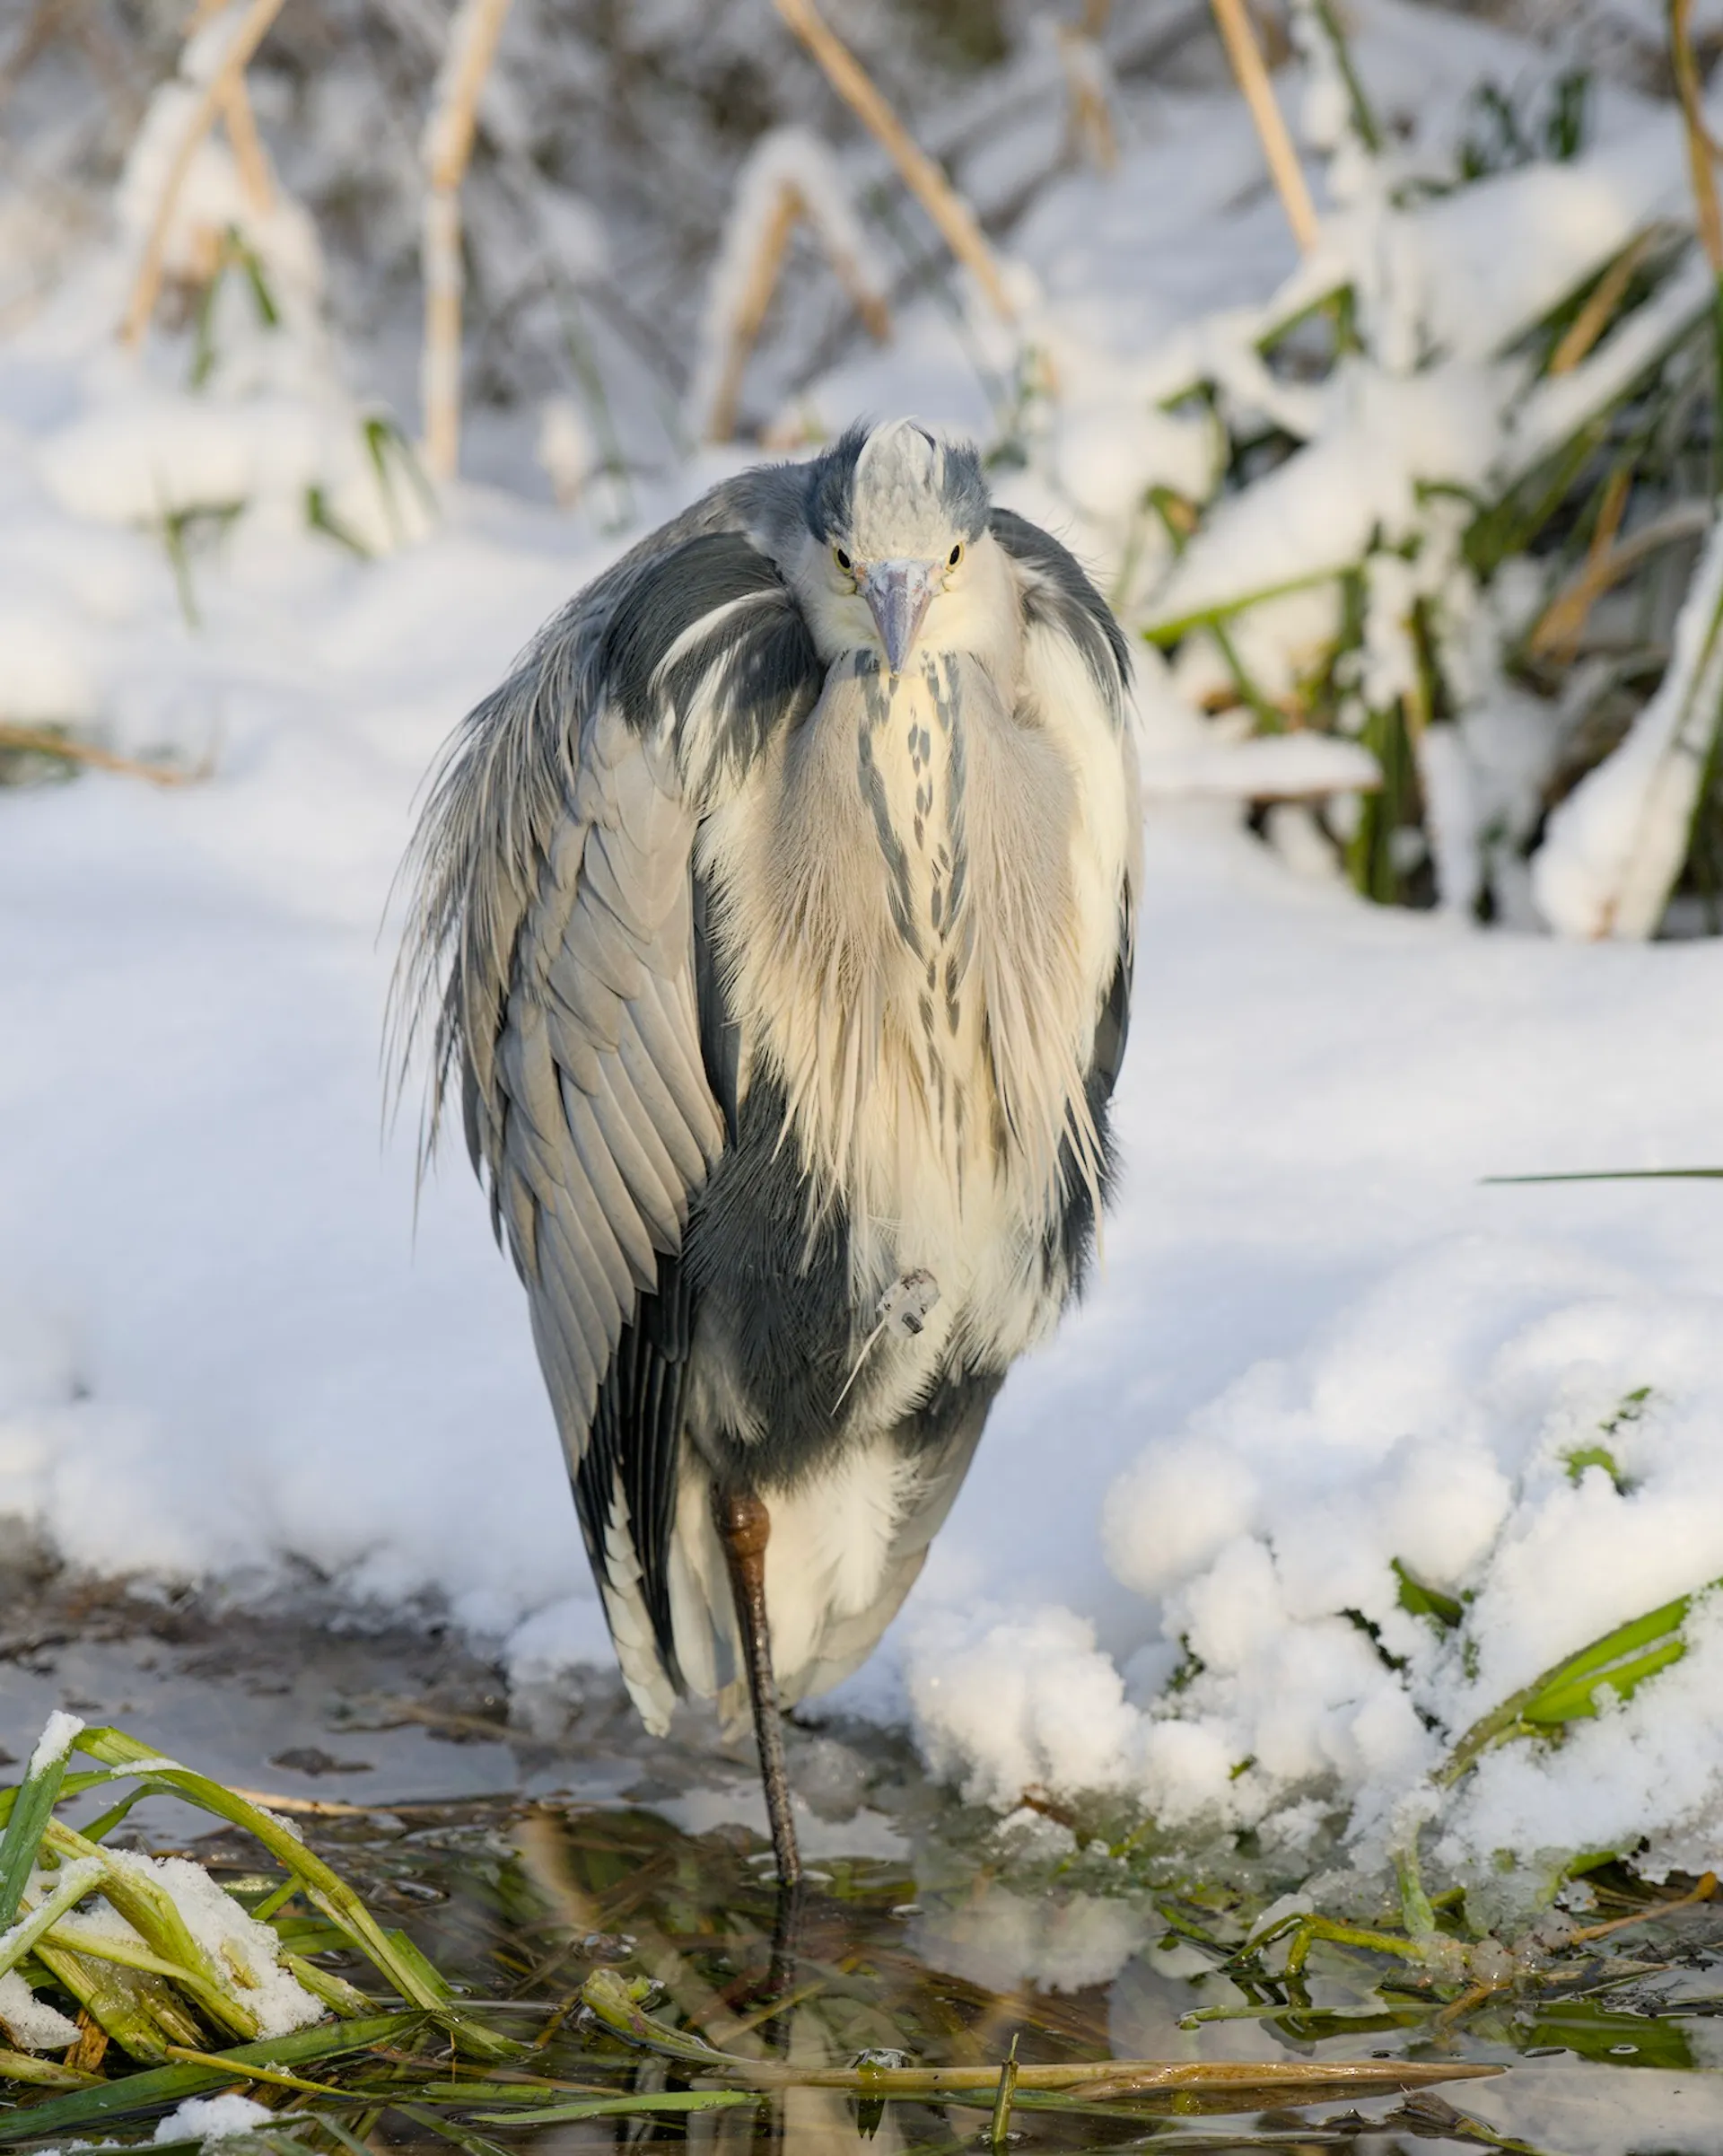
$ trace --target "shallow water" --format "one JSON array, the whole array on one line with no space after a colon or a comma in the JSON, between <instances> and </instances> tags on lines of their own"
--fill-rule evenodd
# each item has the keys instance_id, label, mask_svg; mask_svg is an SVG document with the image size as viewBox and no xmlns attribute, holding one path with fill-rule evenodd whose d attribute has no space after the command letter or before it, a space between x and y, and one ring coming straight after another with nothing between
<instances>
[{"instance_id":1,"label":"shallow water","mask_svg":"<svg viewBox=\"0 0 1723 2156\"><path fill-rule=\"evenodd\" d=\"M1330 2099L1294 2110L1223 2117L1175 2110L1014 2111L1013 2146L1055 2149L1518 2149L1555 2156L1715 2155L1723 2139L1723 1910L1701 1907L1629 1929L1558 1988L1503 1993L1452 2027L1414 1968L1342 1946L1313 1950L1306 1994L1216 1967L1240 1938L1236 1893L1194 1876L1103 1895L1063 1825L1028 1818L1006 1840L929 1785L900 1744L856 1729L792 1731L792 1774L803 1795L811 1884L792 1925L778 1910L750 1758L704 1730L674 1743L645 1738L609 1678L514 1717L495 1670L427 1630L340 1628L310 1602L266 1617L93 1589L17 1568L0 1577L0 1747L22 1759L53 1706L116 1723L232 1785L273 1796L386 1922L402 1924L445 1971L517 2019L541 2074L588 2086L661 2089L673 2067L612 2043L608 2059L563 2008L598 1965L655 1979L660 2014L730 2046L843 2065L865 2050L900 2050L918 2064L996 2065L1015 2042L1019 2059L1471 2060L1510 2070L1411 2099ZM364 2140L370 2151L529 2148L539 2156L654 2141L734 2149L937 2151L988 2145L988 2111L897 2100L868 2123L844 2092L801 2089L737 2110L536 2126L441 2125L411 2107L380 2108ZM190 1848L232 1882L258 1871L257 1849L186 1809L153 1799L131 1816L145 1846ZM1645 1892L1614 1873L1596 1877L1596 1917L1633 1914Z\"/></svg>"}]
</instances>

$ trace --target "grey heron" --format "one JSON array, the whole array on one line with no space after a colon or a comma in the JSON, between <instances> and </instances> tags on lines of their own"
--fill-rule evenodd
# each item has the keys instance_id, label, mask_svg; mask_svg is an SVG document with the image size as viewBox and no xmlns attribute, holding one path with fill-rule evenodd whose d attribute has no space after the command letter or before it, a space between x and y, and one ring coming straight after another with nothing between
<instances>
[{"instance_id":1,"label":"grey heron","mask_svg":"<svg viewBox=\"0 0 1723 2156\"><path fill-rule=\"evenodd\" d=\"M626 1687L648 1727L663 1731L678 1695L715 1696L732 1720L751 1705L780 1881L800 1876L779 1711L855 1670L900 1606L958 1493L1006 1369L1050 1330L1081 1282L1109 1176L1108 1106L1127 1030L1139 819L1124 639L1101 596L1057 540L992 501L976 450L906 420L853 429L820 455L726 479L574 597L456 733L431 791L407 866L416 897L398 985L404 1022L433 1030L431 1140L443 1094L458 1079L468 1146L525 1293L586 1545Z\"/></svg>"}]
</instances>

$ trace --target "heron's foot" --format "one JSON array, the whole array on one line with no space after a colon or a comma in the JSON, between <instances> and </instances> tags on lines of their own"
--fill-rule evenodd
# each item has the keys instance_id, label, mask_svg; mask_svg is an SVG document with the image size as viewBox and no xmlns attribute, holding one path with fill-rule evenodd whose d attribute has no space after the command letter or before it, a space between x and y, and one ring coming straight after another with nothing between
<instances>
[{"instance_id":1,"label":"heron's foot","mask_svg":"<svg viewBox=\"0 0 1723 2156\"><path fill-rule=\"evenodd\" d=\"M765 1590L765 1555L771 1529L769 1509L757 1494L713 1492L713 1515L724 1547L742 1644L772 1840L781 1889L792 1889L800 1882L801 1871L784 1760L782 1725L774 1674Z\"/></svg>"}]
</instances>

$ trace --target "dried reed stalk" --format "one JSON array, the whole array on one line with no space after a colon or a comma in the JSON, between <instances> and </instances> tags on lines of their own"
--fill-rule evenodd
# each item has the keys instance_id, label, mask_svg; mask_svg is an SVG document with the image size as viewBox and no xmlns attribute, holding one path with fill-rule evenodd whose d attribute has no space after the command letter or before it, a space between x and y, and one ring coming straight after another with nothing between
<instances>
[{"instance_id":1,"label":"dried reed stalk","mask_svg":"<svg viewBox=\"0 0 1723 2156\"><path fill-rule=\"evenodd\" d=\"M1377 2093L1413 2090L1451 2080L1493 2077L1501 2068L1474 2062L1425 2062L1399 2058L1360 2061L1105 2061L1020 2064L1016 2084L1020 2091L1078 2093L1092 2102L1161 2092L1227 2099L1240 2093L1296 2102L1312 2100L1310 2091ZM597 2020L628 2041L759 2089L819 2088L845 2090L863 2097L940 2099L975 2092L994 2098L1001 2073L1000 2064L892 2067L868 2064L845 2068L740 2058L645 2013L626 1980L615 1970L600 1968L586 1978L579 1995Z\"/></svg>"},{"instance_id":2,"label":"dried reed stalk","mask_svg":"<svg viewBox=\"0 0 1723 2156\"><path fill-rule=\"evenodd\" d=\"M1624 465L1611 475L1587 554L1579 571L1539 618L1527 640L1531 654L1547 657L1562 666L1572 662L1592 607L1619 573L1614 569L1616 539L1631 490L1632 472Z\"/></svg>"},{"instance_id":3,"label":"dried reed stalk","mask_svg":"<svg viewBox=\"0 0 1723 2156\"><path fill-rule=\"evenodd\" d=\"M128 758L57 733L49 729L0 722L0 751L37 753L64 761L124 776L136 776L164 789L197 784L209 776L214 765L206 758L190 767Z\"/></svg>"},{"instance_id":4,"label":"dried reed stalk","mask_svg":"<svg viewBox=\"0 0 1723 2156\"><path fill-rule=\"evenodd\" d=\"M735 426L744 372L783 269L791 236L798 221L806 215L820 232L831 267L875 341L884 342L890 334L890 314L885 299L868 281L862 265L822 228L794 180L786 174L779 182L770 214L764 223L730 330L722 366L704 425L704 439L713 443L730 440Z\"/></svg>"},{"instance_id":5,"label":"dried reed stalk","mask_svg":"<svg viewBox=\"0 0 1723 2156\"><path fill-rule=\"evenodd\" d=\"M272 206L273 191L269 169L257 129L255 117L241 74L232 78L222 99L221 116L234 155L242 189L251 210L260 216ZM188 41L226 5L226 0L198 0L186 33Z\"/></svg>"},{"instance_id":6,"label":"dried reed stalk","mask_svg":"<svg viewBox=\"0 0 1723 2156\"><path fill-rule=\"evenodd\" d=\"M273 194L268 162L261 145L251 104L241 75L236 75L229 83L222 102L222 116L249 206L258 216L267 214L272 205Z\"/></svg>"},{"instance_id":7,"label":"dried reed stalk","mask_svg":"<svg viewBox=\"0 0 1723 2156\"><path fill-rule=\"evenodd\" d=\"M1276 98L1243 0L1211 0L1212 10L1230 63L1259 136L1270 172L1300 251L1308 254L1316 243L1319 228L1317 215Z\"/></svg>"},{"instance_id":8,"label":"dried reed stalk","mask_svg":"<svg viewBox=\"0 0 1723 2156\"><path fill-rule=\"evenodd\" d=\"M1573 371L1593 348L1619 308L1632 277L1657 243L1654 231L1641 232L1612 262L1554 348L1546 371L1552 377Z\"/></svg>"},{"instance_id":9,"label":"dried reed stalk","mask_svg":"<svg viewBox=\"0 0 1723 2156\"><path fill-rule=\"evenodd\" d=\"M795 188L787 182L780 188L772 213L760 229L759 240L732 323L722 367L704 427L705 440L715 443L729 440L734 429L745 364L762 326L802 203Z\"/></svg>"},{"instance_id":10,"label":"dried reed stalk","mask_svg":"<svg viewBox=\"0 0 1723 2156\"><path fill-rule=\"evenodd\" d=\"M1103 174L1111 175L1116 169L1119 158L1111 106L1106 94L1105 64L1092 34L1061 24L1056 34L1069 95L1067 134L1070 146Z\"/></svg>"},{"instance_id":11,"label":"dried reed stalk","mask_svg":"<svg viewBox=\"0 0 1723 2156\"><path fill-rule=\"evenodd\" d=\"M885 296L869 283L862 265L827 232L820 232L829 265L873 340L882 344L889 339L891 333L891 314ZM805 212L807 206L798 199L799 211Z\"/></svg>"},{"instance_id":12,"label":"dried reed stalk","mask_svg":"<svg viewBox=\"0 0 1723 2156\"><path fill-rule=\"evenodd\" d=\"M424 221L422 255L426 314L421 376L425 461L432 477L443 481L455 477L459 456L462 276L459 192L474 145L477 101L490 70L510 0L461 0L450 25L445 56L421 145L428 186Z\"/></svg>"},{"instance_id":13,"label":"dried reed stalk","mask_svg":"<svg viewBox=\"0 0 1723 2156\"><path fill-rule=\"evenodd\" d=\"M284 4L284 0L251 0L251 4L201 96L184 133L163 186L120 331L121 341L135 349L144 336L159 294L172 213L189 166L219 110L228 113L231 93ZM236 141L236 157L243 157Z\"/></svg>"},{"instance_id":14,"label":"dried reed stalk","mask_svg":"<svg viewBox=\"0 0 1723 2156\"><path fill-rule=\"evenodd\" d=\"M1669 0L1669 31L1672 66L1683 116L1692 175L1699 237L1715 275L1723 279L1723 224L1713 164L1719 147L1711 139L1704 123L1701 82L1691 38L1692 0Z\"/></svg>"},{"instance_id":15,"label":"dried reed stalk","mask_svg":"<svg viewBox=\"0 0 1723 2156\"><path fill-rule=\"evenodd\" d=\"M1009 323L1017 314L998 263L974 214L931 159L914 142L862 67L821 18L810 0L774 0L781 16L808 48L835 89L881 145L955 256L975 277L997 315Z\"/></svg>"}]
</instances>

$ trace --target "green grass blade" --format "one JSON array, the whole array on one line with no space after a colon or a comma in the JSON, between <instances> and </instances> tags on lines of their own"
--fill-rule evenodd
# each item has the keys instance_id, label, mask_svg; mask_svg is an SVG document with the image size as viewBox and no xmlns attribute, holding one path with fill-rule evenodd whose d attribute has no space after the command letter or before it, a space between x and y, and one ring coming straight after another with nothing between
<instances>
[{"instance_id":1,"label":"green grass blade","mask_svg":"<svg viewBox=\"0 0 1723 2156\"><path fill-rule=\"evenodd\" d=\"M1198 628L1212 629L1255 606L1325 583L1343 575L1350 565L1338 561L1310 573L1217 600L1178 615L1150 622L1141 631L1145 640L1159 647L1170 645Z\"/></svg>"},{"instance_id":2,"label":"green grass blade","mask_svg":"<svg viewBox=\"0 0 1723 2156\"><path fill-rule=\"evenodd\" d=\"M141 1788L132 1791L125 1797L80 1830L86 1840L94 1845L100 1845L122 1823L135 1807L144 1799L148 1792Z\"/></svg>"},{"instance_id":3,"label":"green grass blade","mask_svg":"<svg viewBox=\"0 0 1723 2156\"><path fill-rule=\"evenodd\" d=\"M1440 1632L1455 1629L1462 1621L1465 1608L1458 1599L1433 1588L1418 1579L1399 1558L1391 1559L1391 1569L1398 1581L1397 1600L1400 1608L1413 1615L1430 1619Z\"/></svg>"},{"instance_id":4,"label":"green grass blade","mask_svg":"<svg viewBox=\"0 0 1723 2156\"><path fill-rule=\"evenodd\" d=\"M1642 1655L1563 1687L1552 1687L1524 1709L1524 1720L1534 1724L1552 1726L1596 1714L1596 1691L1605 1685L1621 1699L1628 1699L1640 1683L1684 1657L1686 1642L1678 1637L1661 1643Z\"/></svg>"},{"instance_id":5,"label":"green grass blade","mask_svg":"<svg viewBox=\"0 0 1723 2156\"><path fill-rule=\"evenodd\" d=\"M53 1925L101 1882L104 1868L99 1861L69 1865L50 1894L31 1912L13 1924L0 1941L0 1976L11 1971L23 1956L36 1948Z\"/></svg>"},{"instance_id":6,"label":"green grass blade","mask_svg":"<svg viewBox=\"0 0 1723 2156\"><path fill-rule=\"evenodd\" d=\"M402 2117L462 2149L469 2156L508 2156L498 2143L453 2121L442 2117L433 2110L427 2110L415 2104L398 2103L392 2107Z\"/></svg>"},{"instance_id":7,"label":"green grass blade","mask_svg":"<svg viewBox=\"0 0 1723 2156\"><path fill-rule=\"evenodd\" d=\"M361 2019L375 2011L376 2003L338 1976L323 1969L297 1954L283 1950L280 1963L303 1988L320 1999L337 2014L347 2019Z\"/></svg>"},{"instance_id":8,"label":"green grass blade","mask_svg":"<svg viewBox=\"0 0 1723 2156\"><path fill-rule=\"evenodd\" d=\"M156 1973L189 1985L219 2023L243 2042L257 2035L257 2016L236 1997L231 1981L199 1946L171 1894L128 1865L119 1865L60 1819L49 1819L44 1839L60 1854L76 1862L100 1862L103 1871L101 1891L147 1946L169 1966ZM79 1953L89 1953L89 1947L79 1945Z\"/></svg>"},{"instance_id":9,"label":"green grass blade","mask_svg":"<svg viewBox=\"0 0 1723 2156\"><path fill-rule=\"evenodd\" d=\"M0 1836L0 1933L12 1925L17 1915L28 1880L66 1775L71 1740L79 1727L70 1717L52 1717L7 1818L4 1834ZM52 1740L57 1726L70 1733L56 1743Z\"/></svg>"},{"instance_id":10,"label":"green grass blade","mask_svg":"<svg viewBox=\"0 0 1723 2156\"><path fill-rule=\"evenodd\" d=\"M1533 1686L1534 1705L1543 1697L1547 1689L1582 1677L1601 1675L1614 1664L1630 1657L1681 1627L1695 1598L1684 1594L1621 1626L1564 1661Z\"/></svg>"},{"instance_id":11,"label":"green grass blade","mask_svg":"<svg viewBox=\"0 0 1723 2156\"><path fill-rule=\"evenodd\" d=\"M259 2033L256 2016L236 1998L230 1982L193 1935L176 1902L155 1880L106 1856L97 1845L57 1820L49 1820L43 1838L60 1854L74 1862L93 1862L102 1867L101 1892L165 1966L153 1972L188 1985L206 2010L233 2037L247 2041ZM74 1940L67 1942L86 1954L90 1947Z\"/></svg>"},{"instance_id":12,"label":"green grass blade","mask_svg":"<svg viewBox=\"0 0 1723 2156\"><path fill-rule=\"evenodd\" d=\"M15 2113L0 2115L0 2147L104 2125L222 2087L237 2077L216 2065L170 2064L123 2078ZM241 2064L291 2067L385 2043L423 2024L422 2013L380 2014L368 2020L329 2025L233 2048L212 2056Z\"/></svg>"},{"instance_id":13,"label":"green grass blade","mask_svg":"<svg viewBox=\"0 0 1723 2156\"><path fill-rule=\"evenodd\" d=\"M58 1801L64 1801L92 1788L112 1784L115 1778L113 1771L105 1769L65 1774L58 1792ZM21 1784L0 1789L0 1827L8 1826L18 1801L24 1793L24 1785Z\"/></svg>"},{"instance_id":14,"label":"green grass blade","mask_svg":"<svg viewBox=\"0 0 1723 2156\"><path fill-rule=\"evenodd\" d=\"M187 2020L182 2026L174 2011L172 1997L163 1986L151 1992L148 1980L109 1964L92 1960L43 1939L37 1947L36 1957L114 2043L134 2058L150 2062L163 2059L168 2043L197 2037L199 2032ZM156 2010L165 2008L173 2026L166 2026Z\"/></svg>"},{"instance_id":15,"label":"green grass blade","mask_svg":"<svg viewBox=\"0 0 1723 2156\"><path fill-rule=\"evenodd\" d=\"M475 2112L472 2116L476 2123L537 2126L600 2117L657 2113L687 2113L759 2103L759 2092L722 2090L630 2094L582 2099L547 2107L493 2113Z\"/></svg>"},{"instance_id":16,"label":"green grass blade","mask_svg":"<svg viewBox=\"0 0 1723 2156\"><path fill-rule=\"evenodd\" d=\"M640 2003L643 1990L611 1968L596 1968L582 1985L582 2003L602 2024L625 2039L690 2064L726 2068L738 2064L734 2058L695 2037L681 2032L647 2014Z\"/></svg>"},{"instance_id":17,"label":"green grass blade","mask_svg":"<svg viewBox=\"0 0 1723 2156\"><path fill-rule=\"evenodd\" d=\"M54 2061L0 2046L0 2082L8 2081L71 2090L100 2085L98 2078L65 2066Z\"/></svg>"},{"instance_id":18,"label":"green grass blade","mask_svg":"<svg viewBox=\"0 0 1723 2156\"><path fill-rule=\"evenodd\" d=\"M1618 1627L1548 1670L1478 1721L1463 1735L1434 1777L1439 1785L1452 1786L1494 1743L1596 1713L1595 1690L1603 1682L1627 1690L1681 1657L1686 1645L1678 1634L1696 1596L1686 1594Z\"/></svg>"},{"instance_id":19,"label":"green grass blade","mask_svg":"<svg viewBox=\"0 0 1723 2156\"><path fill-rule=\"evenodd\" d=\"M484 2055L506 2055L509 2043L460 2016L445 1985L418 1952L382 1930L351 1888L277 1818L206 1776L170 1760L115 1728L87 1729L77 1740L79 1748L104 1764L137 1775L151 1789L180 1798L251 1833L284 1867L302 1880L307 1896L372 1964L407 2003L441 2013L459 2027L467 2046Z\"/></svg>"}]
</instances>

